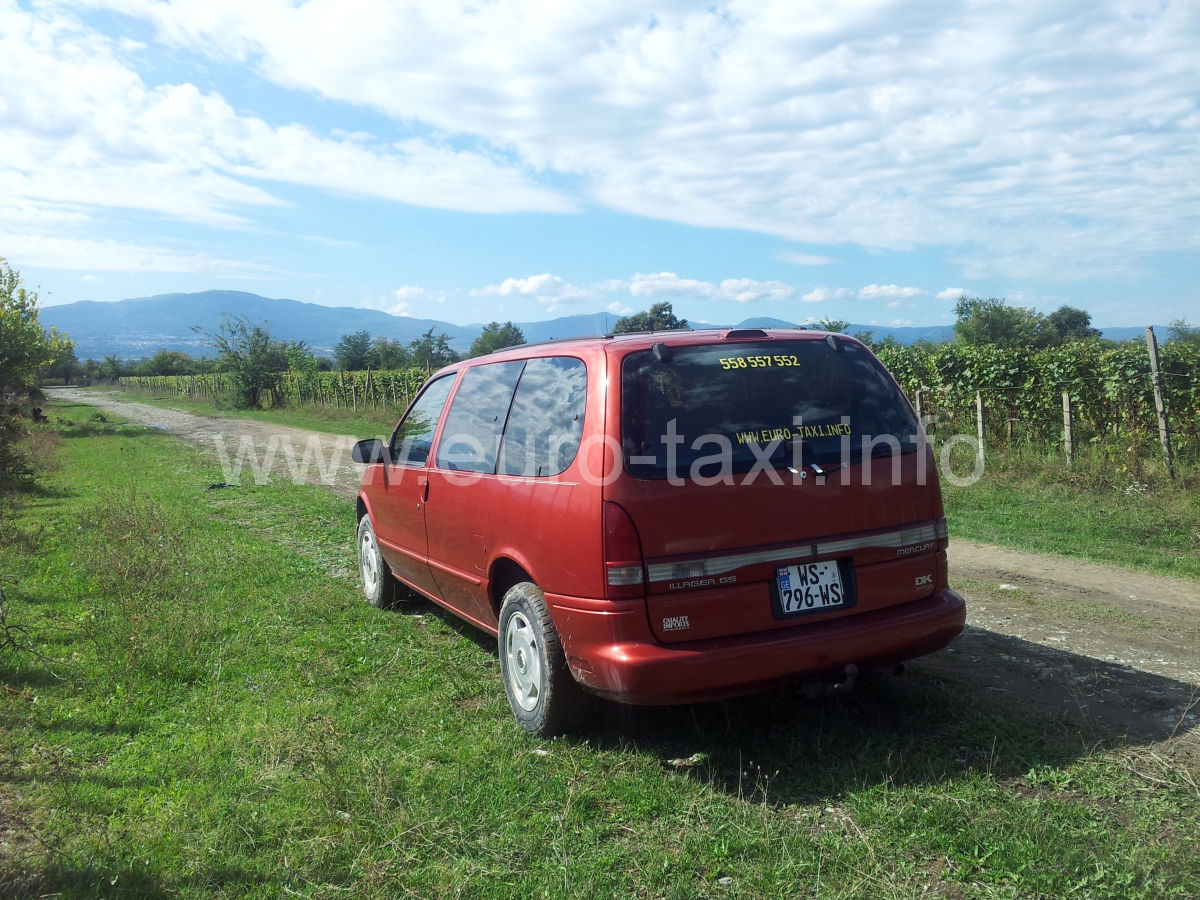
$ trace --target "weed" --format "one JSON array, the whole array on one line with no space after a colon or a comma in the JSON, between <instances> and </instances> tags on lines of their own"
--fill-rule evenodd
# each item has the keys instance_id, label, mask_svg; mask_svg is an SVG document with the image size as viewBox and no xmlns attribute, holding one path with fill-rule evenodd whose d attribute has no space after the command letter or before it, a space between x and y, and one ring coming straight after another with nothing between
<instances>
[{"instance_id":1,"label":"weed","mask_svg":"<svg viewBox=\"0 0 1200 900\"><path fill-rule=\"evenodd\" d=\"M131 488L126 492L110 492L86 514L79 528L80 556L92 586L87 622L90 636L101 655L117 664L105 670L119 678L165 676L189 682L203 675L215 637L215 620L211 602L201 593L204 580L194 548L196 537L191 527L166 511L158 504Z\"/></svg>"}]
</instances>

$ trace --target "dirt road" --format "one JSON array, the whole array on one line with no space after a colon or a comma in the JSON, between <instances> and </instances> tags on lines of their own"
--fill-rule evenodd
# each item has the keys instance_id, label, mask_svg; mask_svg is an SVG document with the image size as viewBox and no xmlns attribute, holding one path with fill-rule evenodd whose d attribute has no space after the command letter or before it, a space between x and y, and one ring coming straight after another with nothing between
<instances>
[{"instance_id":1,"label":"dirt road","mask_svg":"<svg viewBox=\"0 0 1200 900\"><path fill-rule=\"evenodd\" d=\"M1069 721L1088 720L1104 730L1159 740L1188 730L1200 734L1200 583L1160 577L1090 563L953 540L950 549L951 582L968 600L968 629L949 649L916 663L924 671L978 683L995 696L1037 706ZM117 395L65 388L49 391L56 398L93 405L138 424L162 429L226 459L227 477L248 439L254 454L242 453L241 479L264 475L266 451L275 443L274 477L295 477L299 466L287 466L288 449L294 461L310 448L310 465L302 480L323 483L342 496L354 497L362 468L349 461L349 446L354 437L323 434L242 418L209 418L134 402ZM317 446L323 459L314 459Z\"/></svg>"},{"instance_id":2,"label":"dirt road","mask_svg":"<svg viewBox=\"0 0 1200 900\"><path fill-rule=\"evenodd\" d=\"M47 391L52 398L91 405L123 418L131 423L163 430L186 441L196 444L223 460L226 480L233 482L273 474L277 477L294 477L288 465L289 450L298 472L306 451L311 451L309 464L298 481L324 484L341 496L352 498L356 496L363 467L352 462L349 449L357 437L310 431L246 418L200 416L177 409L165 409L126 399L121 394L71 388L54 388ZM248 439L253 442L253 460L243 443ZM266 464L268 451L271 455L271 465ZM317 446L322 459L315 459Z\"/></svg>"}]
</instances>

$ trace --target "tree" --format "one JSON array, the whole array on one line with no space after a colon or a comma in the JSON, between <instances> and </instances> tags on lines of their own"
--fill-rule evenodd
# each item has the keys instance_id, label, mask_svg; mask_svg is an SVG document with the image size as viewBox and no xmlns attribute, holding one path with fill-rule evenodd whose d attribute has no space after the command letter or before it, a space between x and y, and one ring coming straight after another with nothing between
<instances>
[{"instance_id":1,"label":"tree","mask_svg":"<svg viewBox=\"0 0 1200 900\"><path fill-rule=\"evenodd\" d=\"M105 356L99 367L99 371L102 377L115 379L126 374L128 369L119 354L111 354Z\"/></svg>"},{"instance_id":2,"label":"tree","mask_svg":"<svg viewBox=\"0 0 1200 900\"><path fill-rule=\"evenodd\" d=\"M320 362L315 356L311 349L305 341L289 341L284 349L287 360L289 370L310 375L320 371Z\"/></svg>"},{"instance_id":3,"label":"tree","mask_svg":"<svg viewBox=\"0 0 1200 900\"><path fill-rule=\"evenodd\" d=\"M1100 338L1101 332L1091 326L1091 315L1084 310L1064 305L1047 316L1047 322L1054 330L1058 339L1057 343L1063 343Z\"/></svg>"},{"instance_id":4,"label":"tree","mask_svg":"<svg viewBox=\"0 0 1200 900\"><path fill-rule=\"evenodd\" d=\"M843 333L850 325L849 321L826 317L819 320L816 324L819 330L835 333Z\"/></svg>"},{"instance_id":5,"label":"tree","mask_svg":"<svg viewBox=\"0 0 1200 900\"><path fill-rule=\"evenodd\" d=\"M340 369L348 371L360 371L368 367L368 359L371 349L371 334L365 330L349 335L343 335L334 349L334 355Z\"/></svg>"},{"instance_id":6,"label":"tree","mask_svg":"<svg viewBox=\"0 0 1200 900\"><path fill-rule=\"evenodd\" d=\"M0 257L0 496L31 479L36 469L35 458L20 445L27 433L24 417L34 412L33 403L39 397L37 382L57 360L74 355L74 343L53 328L46 330L38 320L38 294L24 288L19 274Z\"/></svg>"},{"instance_id":7,"label":"tree","mask_svg":"<svg viewBox=\"0 0 1200 900\"><path fill-rule=\"evenodd\" d=\"M65 384L69 385L73 379L82 375L84 371L82 366L76 356L73 342L67 342L67 346L46 369L46 375L51 379L60 380Z\"/></svg>"},{"instance_id":8,"label":"tree","mask_svg":"<svg viewBox=\"0 0 1200 900\"><path fill-rule=\"evenodd\" d=\"M274 399L278 397L280 374L289 368L285 343L272 340L264 324L251 324L246 316L232 318L226 315L218 333L209 335L210 343L218 352L223 370L232 374L235 387L235 404L236 408L251 409L260 407L263 393L267 393Z\"/></svg>"},{"instance_id":9,"label":"tree","mask_svg":"<svg viewBox=\"0 0 1200 900\"><path fill-rule=\"evenodd\" d=\"M151 358L140 363L135 369L135 373L139 375L157 375L168 376L194 374L197 368L197 360L182 351L160 350Z\"/></svg>"},{"instance_id":10,"label":"tree","mask_svg":"<svg viewBox=\"0 0 1200 900\"><path fill-rule=\"evenodd\" d=\"M410 343L408 350L409 365L423 367L435 370L459 360L459 354L449 346L449 339L444 333L434 336L432 327L424 335Z\"/></svg>"},{"instance_id":11,"label":"tree","mask_svg":"<svg viewBox=\"0 0 1200 900\"><path fill-rule=\"evenodd\" d=\"M1184 317L1171 321L1168 329L1169 341L1190 344L1200 348L1200 327L1191 326Z\"/></svg>"},{"instance_id":12,"label":"tree","mask_svg":"<svg viewBox=\"0 0 1200 900\"><path fill-rule=\"evenodd\" d=\"M375 370L397 370L405 367L408 363L408 351L399 340L380 337L375 339L368 355L368 365Z\"/></svg>"},{"instance_id":13,"label":"tree","mask_svg":"<svg viewBox=\"0 0 1200 900\"><path fill-rule=\"evenodd\" d=\"M1040 348L1059 343L1058 334L1045 317L1032 309L1008 306L1002 299L969 298L964 295L960 297L955 306L956 322L954 326L955 339L969 345L992 345L1005 348Z\"/></svg>"},{"instance_id":14,"label":"tree","mask_svg":"<svg viewBox=\"0 0 1200 900\"><path fill-rule=\"evenodd\" d=\"M525 344L525 338L521 329L509 321L502 325L494 321L484 327L481 336L474 341L470 349L470 357L476 357L486 355L503 348Z\"/></svg>"},{"instance_id":15,"label":"tree","mask_svg":"<svg viewBox=\"0 0 1200 900\"><path fill-rule=\"evenodd\" d=\"M661 302L651 306L649 312L642 312L618 319L613 328L613 333L624 333L678 330L690 330L687 320L675 318L671 302Z\"/></svg>"},{"instance_id":16,"label":"tree","mask_svg":"<svg viewBox=\"0 0 1200 900\"><path fill-rule=\"evenodd\" d=\"M18 272L12 269L4 259L0 256L0 392L27 396L36 389L37 381L56 360L74 351L74 343L54 328L44 329L38 318L38 294L24 287Z\"/></svg>"}]
</instances>

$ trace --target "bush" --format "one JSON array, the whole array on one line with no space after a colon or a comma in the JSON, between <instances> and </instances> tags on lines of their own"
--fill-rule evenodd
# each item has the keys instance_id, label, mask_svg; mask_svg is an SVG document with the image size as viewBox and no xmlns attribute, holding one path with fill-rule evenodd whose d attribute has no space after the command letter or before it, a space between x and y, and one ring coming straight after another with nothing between
<instances>
[{"instance_id":1,"label":"bush","mask_svg":"<svg viewBox=\"0 0 1200 900\"><path fill-rule=\"evenodd\" d=\"M226 317L218 333L210 336L210 344L218 350L221 368L231 376L234 384L234 404L237 408L256 409L261 407L264 393L273 401L278 400L281 375L289 369L288 348L284 343L272 340L269 332L264 324L251 324L246 316L236 318Z\"/></svg>"}]
</instances>

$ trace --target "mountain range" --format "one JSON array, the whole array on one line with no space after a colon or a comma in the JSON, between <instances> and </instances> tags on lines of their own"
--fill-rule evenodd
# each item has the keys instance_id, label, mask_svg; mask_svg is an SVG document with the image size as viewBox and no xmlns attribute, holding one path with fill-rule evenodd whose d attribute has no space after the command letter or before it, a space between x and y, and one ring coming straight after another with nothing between
<instances>
[{"instance_id":1,"label":"mountain range","mask_svg":"<svg viewBox=\"0 0 1200 900\"><path fill-rule=\"evenodd\" d=\"M214 290L188 294L178 293L108 302L85 301L43 308L39 314L43 324L52 325L75 341L80 360L118 354L125 358L146 357L161 349L180 350L199 357L213 354L206 335L217 331L224 315L246 316L252 321L266 321L274 339L307 342L319 354L330 353L343 335L361 331L409 343L432 328L435 334L446 333L452 347L465 352L484 329L482 324L458 325L438 320L392 315L381 311L350 307L332 307L286 299L275 299L238 291ZM542 321L517 323L529 342L606 333L619 317L604 312L566 316ZM940 342L953 337L949 326L896 327L852 324L846 329L851 335L870 330L878 339L889 335L906 344L922 339ZM797 324L772 317L754 317L732 327L791 328ZM1102 328L1105 337L1118 341L1142 336L1143 328ZM693 323L702 328L729 327L705 323Z\"/></svg>"}]
</instances>

